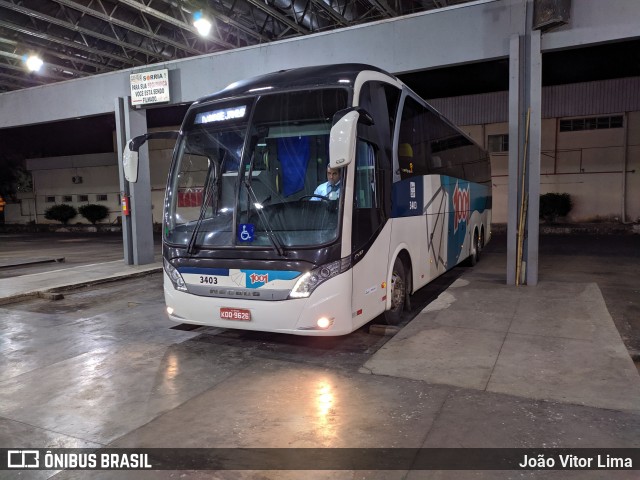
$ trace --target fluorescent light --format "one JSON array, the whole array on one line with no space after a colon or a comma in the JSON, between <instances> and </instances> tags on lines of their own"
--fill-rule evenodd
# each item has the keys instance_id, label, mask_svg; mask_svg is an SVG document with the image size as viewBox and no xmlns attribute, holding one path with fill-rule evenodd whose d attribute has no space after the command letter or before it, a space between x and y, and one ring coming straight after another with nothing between
<instances>
[{"instance_id":1,"label":"fluorescent light","mask_svg":"<svg viewBox=\"0 0 640 480\"><path fill-rule=\"evenodd\" d=\"M39 56L33 55L28 57L25 61L25 63L29 71L39 71L43 64L43 60L38 57Z\"/></svg>"},{"instance_id":2,"label":"fluorescent light","mask_svg":"<svg viewBox=\"0 0 640 480\"><path fill-rule=\"evenodd\" d=\"M202 11L198 11L194 13L194 20L193 24L196 28L199 34L204 37L208 36L209 33L212 27L212 25L210 21L204 17Z\"/></svg>"}]
</instances>

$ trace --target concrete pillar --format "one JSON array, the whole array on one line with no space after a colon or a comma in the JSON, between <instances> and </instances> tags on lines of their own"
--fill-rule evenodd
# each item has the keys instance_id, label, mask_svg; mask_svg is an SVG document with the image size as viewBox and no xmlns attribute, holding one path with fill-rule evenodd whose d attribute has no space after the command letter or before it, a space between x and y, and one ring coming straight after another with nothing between
<instances>
[{"instance_id":1,"label":"concrete pillar","mask_svg":"<svg viewBox=\"0 0 640 480\"><path fill-rule=\"evenodd\" d=\"M539 212L541 133L541 74L542 62L540 32L531 30L531 17L532 3L527 3L528 11L524 35L513 35L510 40L509 124L509 161L507 249L507 284L512 285L523 283L530 285L536 285L538 281ZM525 211L521 259L518 255L519 244L518 235L519 226L523 213L523 205ZM519 261L522 269L520 279L516 279Z\"/></svg>"},{"instance_id":2,"label":"concrete pillar","mask_svg":"<svg viewBox=\"0 0 640 480\"><path fill-rule=\"evenodd\" d=\"M153 226L148 144L146 143L139 149L139 165L138 182L129 184L131 205L131 235L133 247L133 264L138 265L153 263L154 259ZM131 109L127 98L127 108L125 108L125 128L127 140L136 136L146 134L147 130L146 109Z\"/></svg>"},{"instance_id":3,"label":"concrete pillar","mask_svg":"<svg viewBox=\"0 0 640 480\"><path fill-rule=\"evenodd\" d=\"M518 220L520 211L521 193L520 169L521 165L520 130L523 124L521 118L522 114L521 97L521 77L525 76L522 70L524 51L524 37L520 35L513 35L510 40L509 93L509 149L508 172L508 183L507 234L507 284L516 285L517 238L518 230Z\"/></svg>"},{"instance_id":4,"label":"concrete pillar","mask_svg":"<svg viewBox=\"0 0 640 480\"><path fill-rule=\"evenodd\" d=\"M526 247L523 256L526 260L526 284L532 286L537 285L538 281L539 224L540 171L541 153L541 111L542 107L541 94L542 89L541 80L542 66L541 43L541 31L533 31L528 37L528 81L527 98L530 109L530 121L527 158L528 162L528 201L527 224Z\"/></svg>"},{"instance_id":5,"label":"concrete pillar","mask_svg":"<svg viewBox=\"0 0 640 480\"><path fill-rule=\"evenodd\" d=\"M130 196L129 182L126 181L123 174L123 153L126 141L125 115L126 103L127 99L120 97L115 100L116 138L116 149L118 157L119 188L121 199L125 196ZM133 253L132 225L130 216L121 215L122 221L124 263L131 266L134 262Z\"/></svg>"}]
</instances>

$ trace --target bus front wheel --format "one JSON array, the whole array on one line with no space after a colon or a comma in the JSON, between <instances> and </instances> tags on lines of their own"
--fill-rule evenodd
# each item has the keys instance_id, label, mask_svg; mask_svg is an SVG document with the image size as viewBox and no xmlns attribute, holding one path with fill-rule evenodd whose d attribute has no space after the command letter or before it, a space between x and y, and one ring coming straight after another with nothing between
<instances>
[{"instance_id":1,"label":"bus front wheel","mask_svg":"<svg viewBox=\"0 0 640 480\"><path fill-rule=\"evenodd\" d=\"M405 270L403 263L400 258L396 258L393 267L391 285L391 308L385 312L384 317L387 324L392 325L396 325L400 322L403 309L405 305L407 294L407 284Z\"/></svg>"}]
</instances>

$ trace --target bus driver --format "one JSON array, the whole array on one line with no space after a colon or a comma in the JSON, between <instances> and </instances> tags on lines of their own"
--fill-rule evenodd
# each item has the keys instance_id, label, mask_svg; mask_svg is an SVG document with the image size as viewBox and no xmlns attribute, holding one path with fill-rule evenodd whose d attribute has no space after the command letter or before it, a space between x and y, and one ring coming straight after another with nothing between
<instances>
[{"instance_id":1,"label":"bus driver","mask_svg":"<svg viewBox=\"0 0 640 480\"><path fill-rule=\"evenodd\" d=\"M340 194L341 181L340 178L340 170L328 167L327 168L327 182L321 184L315 189L314 194L319 196L328 198L330 200L337 200ZM311 200L320 200L320 198L316 197Z\"/></svg>"}]
</instances>

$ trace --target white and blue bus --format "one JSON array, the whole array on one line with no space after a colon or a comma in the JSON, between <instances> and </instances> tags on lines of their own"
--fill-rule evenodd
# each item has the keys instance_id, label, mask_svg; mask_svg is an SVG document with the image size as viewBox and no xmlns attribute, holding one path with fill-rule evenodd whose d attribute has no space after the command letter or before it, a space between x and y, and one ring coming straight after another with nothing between
<instances>
[{"instance_id":1,"label":"white and blue bus","mask_svg":"<svg viewBox=\"0 0 640 480\"><path fill-rule=\"evenodd\" d=\"M380 315L390 324L398 323L403 310L409 308L410 294L466 259L474 265L491 232L491 174L488 154L394 76L369 65L339 64L286 70L237 82L219 92L196 101L188 110L177 139L166 190L163 226L164 291L169 319L182 323L303 335L346 335ZM135 181L138 148L146 139L163 135L152 133L129 141L125 154L125 178ZM331 196L315 193L318 186L327 180L327 169L339 169L339 193Z\"/></svg>"}]
</instances>

